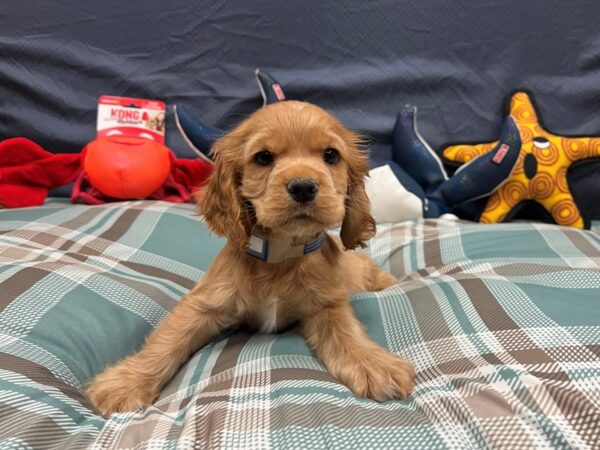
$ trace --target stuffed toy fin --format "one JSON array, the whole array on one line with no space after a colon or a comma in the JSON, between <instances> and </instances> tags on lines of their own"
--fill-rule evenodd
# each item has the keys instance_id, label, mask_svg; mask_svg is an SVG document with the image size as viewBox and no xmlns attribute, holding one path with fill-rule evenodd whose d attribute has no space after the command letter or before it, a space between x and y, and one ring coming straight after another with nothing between
<instances>
[{"instance_id":1,"label":"stuffed toy fin","mask_svg":"<svg viewBox=\"0 0 600 450\"><path fill-rule=\"evenodd\" d=\"M222 130L208 125L199 120L191 115L183 105L180 104L173 107L176 125L184 140L190 147L195 152L204 159L212 163L212 158L210 154L210 150L215 141L225 133ZM263 101L263 106L285 100L285 95L281 86L271 75L259 69L255 69L255 76Z\"/></svg>"},{"instance_id":2,"label":"stuffed toy fin","mask_svg":"<svg viewBox=\"0 0 600 450\"><path fill-rule=\"evenodd\" d=\"M207 161L212 163L212 159L209 155L211 147L217 139L223 135L223 131L207 125L193 117L183 105L173 105L173 109L176 125L185 142L198 156Z\"/></svg>"},{"instance_id":3,"label":"stuffed toy fin","mask_svg":"<svg viewBox=\"0 0 600 450\"><path fill-rule=\"evenodd\" d=\"M447 204L455 206L463 203L491 195L505 183L515 168L521 148L521 137L516 124L512 117L508 117L502 127L499 140L489 152L474 159L469 163L461 167L446 181L430 194L433 199L441 199Z\"/></svg>"},{"instance_id":4,"label":"stuffed toy fin","mask_svg":"<svg viewBox=\"0 0 600 450\"><path fill-rule=\"evenodd\" d=\"M281 101L287 100L281 86L271 75L257 68L255 71L255 75L263 100L263 106Z\"/></svg>"},{"instance_id":5,"label":"stuffed toy fin","mask_svg":"<svg viewBox=\"0 0 600 450\"><path fill-rule=\"evenodd\" d=\"M567 172L574 163L586 159L600 157L600 137L569 137L556 135L546 130L539 119L535 108L528 94L524 92L516 92L511 96L509 116L515 123L522 138L522 143L516 167L509 180L490 197L479 220L485 223L494 223L508 221L515 217L519 210L532 201L537 202L548 212L557 224L579 228L589 228L590 224L582 215L574 201L567 182ZM474 158L489 153L498 143L483 143L472 145L452 145L443 150L443 155L447 160L460 163L466 163Z\"/></svg>"},{"instance_id":6,"label":"stuffed toy fin","mask_svg":"<svg viewBox=\"0 0 600 450\"><path fill-rule=\"evenodd\" d=\"M417 107L412 105L404 105L399 111L393 131L392 142L392 160L409 172L418 184L428 189L433 189L448 179L448 177L440 159L436 153L419 133L417 126Z\"/></svg>"}]
</instances>

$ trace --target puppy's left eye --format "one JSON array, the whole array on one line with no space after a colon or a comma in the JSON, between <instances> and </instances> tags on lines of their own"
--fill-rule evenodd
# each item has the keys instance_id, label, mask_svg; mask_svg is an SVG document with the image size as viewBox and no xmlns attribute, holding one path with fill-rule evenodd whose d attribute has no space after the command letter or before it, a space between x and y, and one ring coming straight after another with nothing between
<instances>
[{"instance_id":1,"label":"puppy's left eye","mask_svg":"<svg viewBox=\"0 0 600 450\"><path fill-rule=\"evenodd\" d=\"M336 149L332 148L327 148L324 153L324 161L328 164L329 164L333 165L339 162L340 157L339 153Z\"/></svg>"}]
</instances>

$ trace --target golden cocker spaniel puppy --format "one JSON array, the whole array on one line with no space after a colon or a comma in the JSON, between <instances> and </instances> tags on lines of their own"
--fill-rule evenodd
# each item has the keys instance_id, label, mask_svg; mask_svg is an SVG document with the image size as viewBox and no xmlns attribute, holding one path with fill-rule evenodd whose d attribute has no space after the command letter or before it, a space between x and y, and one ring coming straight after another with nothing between
<instances>
[{"instance_id":1,"label":"golden cocker spaniel puppy","mask_svg":"<svg viewBox=\"0 0 600 450\"><path fill-rule=\"evenodd\" d=\"M272 332L296 323L300 332L331 374L358 396L379 400L407 397L413 389L413 365L372 342L354 315L349 299L351 291L381 290L393 284L396 278L384 272L366 256L352 251L374 235L375 227L363 182L368 170L367 156L358 149L360 138L319 107L304 102L286 101L261 108L214 145L215 170L200 194L199 209L213 233L227 237L228 242L197 286L181 300L159 327L148 337L142 349L99 374L87 388L88 397L102 414L136 409L155 401L164 385L191 355L210 341L224 328L243 322L264 332ZM340 239L328 235L325 230L341 224Z\"/></svg>"}]
</instances>

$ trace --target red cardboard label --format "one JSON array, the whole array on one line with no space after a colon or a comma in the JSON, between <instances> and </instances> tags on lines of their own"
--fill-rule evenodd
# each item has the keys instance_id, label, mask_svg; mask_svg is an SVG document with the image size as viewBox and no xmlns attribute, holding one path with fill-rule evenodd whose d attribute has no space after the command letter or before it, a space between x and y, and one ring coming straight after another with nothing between
<instances>
[{"instance_id":1,"label":"red cardboard label","mask_svg":"<svg viewBox=\"0 0 600 450\"><path fill-rule=\"evenodd\" d=\"M166 109L164 102L154 100L109 96L100 96L98 105L97 126L97 138L115 135L124 135L141 137L164 144Z\"/></svg>"}]
</instances>

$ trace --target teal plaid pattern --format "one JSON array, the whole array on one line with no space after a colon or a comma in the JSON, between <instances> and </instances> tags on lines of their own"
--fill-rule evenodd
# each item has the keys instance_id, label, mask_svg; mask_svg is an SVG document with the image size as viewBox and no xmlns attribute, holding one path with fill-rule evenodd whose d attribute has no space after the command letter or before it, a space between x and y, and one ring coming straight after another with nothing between
<instances>
[{"instance_id":1,"label":"teal plaid pattern","mask_svg":"<svg viewBox=\"0 0 600 450\"><path fill-rule=\"evenodd\" d=\"M298 334L290 332L275 335L255 334L243 328L230 330L195 354L163 391L156 404L141 411L114 415L106 421L93 412L82 393L82 385L102 367L138 349L145 335L160 322L182 294L191 288L224 243L209 234L189 206L156 202L131 202L92 207L50 202L44 207L0 212L0 447L125 449L240 448L411 448L600 448L600 237L595 233L540 224L523 223L488 225L440 220L429 220L381 226L366 251L383 267L399 278L397 284L380 293L356 293L351 300L355 312L375 341L414 362L418 371L416 391L405 401L375 402L354 397L347 388L329 375Z\"/></svg>"}]
</instances>

